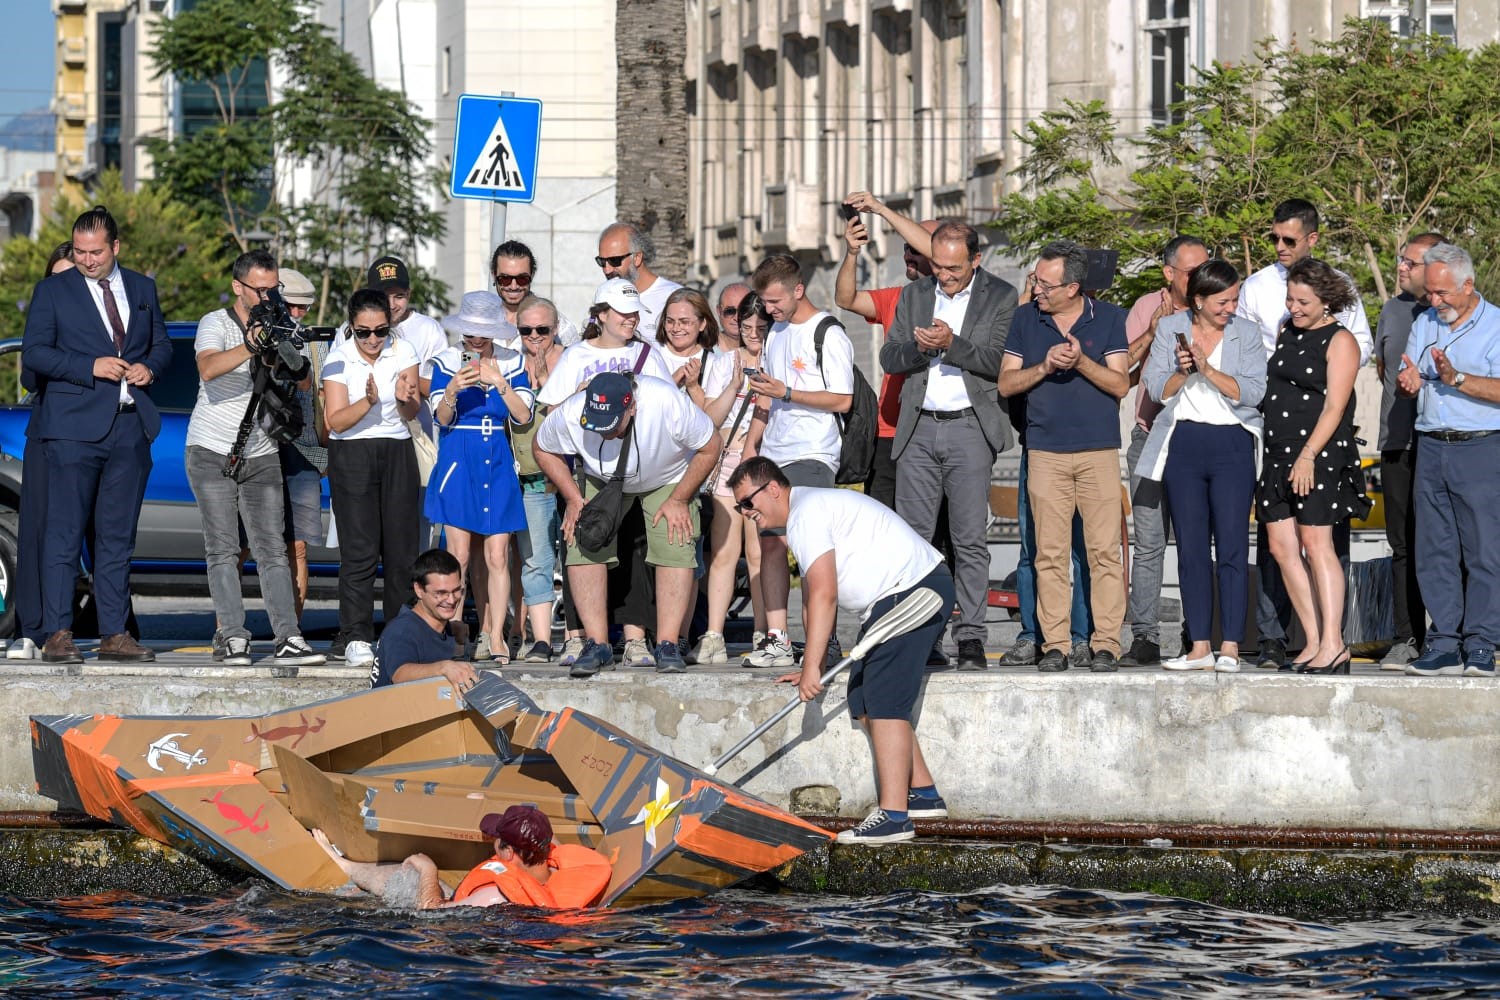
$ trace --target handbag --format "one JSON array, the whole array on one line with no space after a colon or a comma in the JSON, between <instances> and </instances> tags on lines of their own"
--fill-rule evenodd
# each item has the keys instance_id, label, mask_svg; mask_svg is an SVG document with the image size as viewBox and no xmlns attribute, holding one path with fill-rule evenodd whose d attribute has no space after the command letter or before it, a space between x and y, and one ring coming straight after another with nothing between
<instances>
[{"instance_id":1,"label":"handbag","mask_svg":"<svg viewBox=\"0 0 1500 1000\"><path fill-rule=\"evenodd\" d=\"M437 461L437 447L431 436L415 417L404 421L410 435L416 460L419 482L422 487L426 487Z\"/></svg>"},{"instance_id":2,"label":"handbag","mask_svg":"<svg viewBox=\"0 0 1500 1000\"><path fill-rule=\"evenodd\" d=\"M621 440L621 449L614 469L609 479L596 495L585 504L574 526L574 540L581 549L588 551L598 551L612 542L617 534L624 515L624 485L628 457L635 427L633 419ZM650 350L649 346L644 346L633 367L632 376L637 376L644 366Z\"/></svg>"}]
</instances>

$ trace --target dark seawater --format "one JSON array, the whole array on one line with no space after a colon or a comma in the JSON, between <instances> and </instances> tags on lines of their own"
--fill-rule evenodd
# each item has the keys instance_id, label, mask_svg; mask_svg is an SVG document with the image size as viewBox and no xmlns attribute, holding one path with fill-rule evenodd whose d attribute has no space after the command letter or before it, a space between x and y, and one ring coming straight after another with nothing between
<instances>
[{"instance_id":1,"label":"dark seawater","mask_svg":"<svg viewBox=\"0 0 1500 1000\"><path fill-rule=\"evenodd\" d=\"M257 886L226 896L163 901L120 894L34 903L0 898L0 996L399 997L595 996L693 998L707 995L805 997L1475 997L1500 995L1500 946L1496 928L1476 922L1401 917L1332 925L1301 923L1156 896L1025 887L953 895L913 892L858 899L731 891L708 899L567 917L503 908L419 913L393 912L367 903L305 897Z\"/></svg>"}]
</instances>

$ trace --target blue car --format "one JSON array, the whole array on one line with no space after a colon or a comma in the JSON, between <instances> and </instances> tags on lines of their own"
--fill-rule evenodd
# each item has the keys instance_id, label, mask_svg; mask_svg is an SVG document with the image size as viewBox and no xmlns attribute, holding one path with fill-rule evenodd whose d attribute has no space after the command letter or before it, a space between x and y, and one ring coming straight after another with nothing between
<instances>
[{"instance_id":1,"label":"blue car","mask_svg":"<svg viewBox=\"0 0 1500 1000\"><path fill-rule=\"evenodd\" d=\"M197 324L192 322L168 322L167 326L174 353L167 371L151 388L151 394L162 415L161 433L152 446L153 463L140 516L132 573L133 583L156 577L206 574L206 564L200 515L183 466L188 420L197 398L199 380L193 347ZM14 635L14 615L10 592L16 573L16 533L26 429L31 411L28 401L0 406L0 596L5 600L5 611L0 616L0 638ZM316 547L309 550L310 572L320 576L337 576L337 550ZM23 342L19 339L0 340L0 356L19 353ZM329 513L329 498L325 479L322 501L326 528Z\"/></svg>"}]
</instances>

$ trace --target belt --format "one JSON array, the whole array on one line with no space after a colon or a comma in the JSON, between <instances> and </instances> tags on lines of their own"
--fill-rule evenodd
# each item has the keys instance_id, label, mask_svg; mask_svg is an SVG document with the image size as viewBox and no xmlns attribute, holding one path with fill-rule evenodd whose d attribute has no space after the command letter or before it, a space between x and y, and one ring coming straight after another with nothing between
<instances>
[{"instance_id":1,"label":"belt","mask_svg":"<svg viewBox=\"0 0 1500 1000\"><path fill-rule=\"evenodd\" d=\"M480 432L483 436L488 437L505 427L502 421L498 423L488 416L484 416L479 423L459 423L445 427L444 430L450 431L457 430L468 430Z\"/></svg>"},{"instance_id":2,"label":"belt","mask_svg":"<svg viewBox=\"0 0 1500 1000\"><path fill-rule=\"evenodd\" d=\"M117 404L116 414L120 413L135 412L137 408L136 404L133 402L121 402Z\"/></svg>"},{"instance_id":3,"label":"belt","mask_svg":"<svg viewBox=\"0 0 1500 1000\"><path fill-rule=\"evenodd\" d=\"M920 409L921 414L931 417L938 420L951 420L960 419L972 415L975 410L971 407L958 410L938 410Z\"/></svg>"},{"instance_id":4,"label":"belt","mask_svg":"<svg viewBox=\"0 0 1500 1000\"><path fill-rule=\"evenodd\" d=\"M1491 429L1478 431L1427 431L1417 432L1423 436L1444 442L1463 442L1477 439L1500 433L1500 430Z\"/></svg>"}]
</instances>

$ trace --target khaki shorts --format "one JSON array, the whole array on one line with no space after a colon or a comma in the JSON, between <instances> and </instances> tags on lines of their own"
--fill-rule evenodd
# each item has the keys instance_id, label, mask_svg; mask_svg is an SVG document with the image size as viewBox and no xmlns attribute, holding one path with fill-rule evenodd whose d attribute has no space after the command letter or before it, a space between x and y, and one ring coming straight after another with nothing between
<instances>
[{"instance_id":1,"label":"khaki shorts","mask_svg":"<svg viewBox=\"0 0 1500 1000\"><path fill-rule=\"evenodd\" d=\"M624 502L628 511L629 505L637 502L641 504L646 526L647 546L646 561L648 565L660 567L695 569L697 565L697 542L701 534L701 523L698 501L696 497L688 503L693 535L684 543L675 544L668 540L668 523L665 518L653 526L652 521L664 502L670 498L678 484L669 483L647 494L624 494ZM595 551L583 550L574 543L568 544L567 565L601 565L614 566L618 564L617 540L613 540L605 549ZM603 483L590 476L585 479L584 500L592 499L603 487Z\"/></svg>"}]
</instances>

